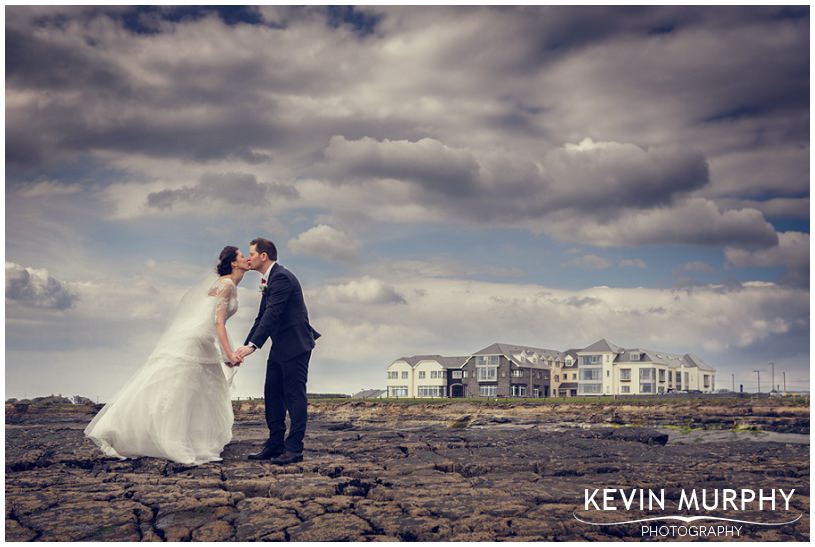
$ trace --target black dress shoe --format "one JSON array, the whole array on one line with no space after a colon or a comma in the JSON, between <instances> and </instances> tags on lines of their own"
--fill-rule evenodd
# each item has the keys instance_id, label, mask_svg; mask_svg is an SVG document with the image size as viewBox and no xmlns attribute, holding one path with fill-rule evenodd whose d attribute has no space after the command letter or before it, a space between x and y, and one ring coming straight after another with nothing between
<instances>
[{"instance_id":1,"label":"black dress shoe","mask_svg":"<svg viewBox=\"0 0 815 547\"><path fill-rule=\"evenodd\" d=\"M284 450L275 448L265 447L259 453L251 454L247 456L247 460L268 460L279 457L285 453Z\"/></svg>"},{"instance_id":2,"label":"black dress shoe","mask_svg":"<svg viewBox=\"0 0 815 547\"><path fill-rule=\"evenodd\" d=\"M271 459L271 463L278 465L285 465L289 464L303 461L303 455L301 451L300 453L285 451L285 452L272 460Z\"/></svg>"}]
</instances>

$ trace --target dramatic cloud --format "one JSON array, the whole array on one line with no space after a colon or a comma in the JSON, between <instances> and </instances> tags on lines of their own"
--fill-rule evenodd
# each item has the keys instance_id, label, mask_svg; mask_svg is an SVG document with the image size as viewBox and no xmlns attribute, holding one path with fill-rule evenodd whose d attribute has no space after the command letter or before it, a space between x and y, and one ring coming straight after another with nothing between
<instances>
[{"instance_id":1,"label":"dramatic cloud","mask_svg":"<svg viewBox=\"0 0 815 547\"><path fill-rule=\"evenodd\" d=\"M296 199L298 194L295 188L291 186L269 183L259 183L254 175L243 173L228 173L218 174L212 173L203 175L197 185L173 190L163 190L158 192L150 193L147 197L148 206L160 209L170 209L176 204L180 203L195 204L205 200L210 200L231 205L257 206L266 203L270 199L280 198L285 199Z\"/></svg>"},{"instance_id":2,"label":"dramatic cloud","mask_svg":"<svg viewBox=\"0 0 815 547\"><path fill-rule=\"evenodd\" d=\"M353 304L374 305L405 304L407 300L392 286L384 283L377 279L366 276L361 279L333 285L328 285L321 289L317 297L322 302L335 302L343 304Z\"/></svg>"},{"instance_id":3,"label":"dramatic cloud","mask_svg":"<svg viewBox=\"0 0 815 547\"><path fill-rule=\"evenodd\" d=\"M691 198L669 207L628 211L613 219L606 221L563 214L552 215L549 223L544 228L545 232L561 239L601 246L659 244L723 245L772 246L779 240L773 226L767 222L759 211L753 209L721 210L713 202L699 198Z\"/></svg>"},{"instance_id":4,"label":"dramatic cloud","mask_svg":"<svg viewBox=\"0 0 815 547\"><path fill-rule=\"evenodd\" d=\"M349 235L328 225L321 224L302 233L288 243L288 247L292 252L316 257L331 261L354 261L359 253L359 242Z\"/></svg>"},{"instance_id":5,"label":"dramatic cloud","mask_svg":"<svg viewBox=\"0 0 815 547\"><path fill-rule=\"evenodd\" d=\"M64 310L72 307L76 299L76 295L61 282L50 275L46 269L28 268L12 262L5 262L6 276L6 299L26 305L42 308Z\"/></svg>"},{"instance_id":6,"label":"dramatic cloud","mask_svg":"<svg viewBox=\"0 0 815 547\"><path fill-rule=\"evenodd\" d=\"M620 209L643 209L672 202L675 196L688 193L706 184L708 175L704 158L699 153L683 150L658 148L647 150L632 144L583 140L576 144L568 143L545 154L540 158L521 158L511 154L486 153L480 156L467 150L453 149L436 140L424 139L416 142L363 139L356 141L334 136L325 151L327 164L314 172L332 181L391 181L382 190L394 197L398 195L445 216L455 216L462 220L493 222L499 225L537 224L542 215L560 211L600 217L615 216Z\"/></svg>"},{"instance_id":7,"label":"dramatic cloud","mask_svg":"<svg viewBox=\"0 0 815 547\"><path fill-rule=\"evenodd\" d=\"M717 200L718 203L730 209L736 209L747 208L759 210L766 218L777 219L783 218L790 219L808 219L810 211L810 200L807 196L806 198L775 198L762 201L750 200L733 200L721 199Z\"/></svg>"},{"instance_id":8,"label":"dramatic cloud","mask_svg":"<svg viewBox=\"0 0 815 547\"><path fill-rule=\"evenodd\" d=\"M449 196L456 196L462 193L470 193L477 190L479 166L472 154L465 151L451 149L435 139L422 139L417 142L385 140L381 142L368 138L357 141L349 141L342 137L333 137L325 151L329 165L344 177L380 178L413 181L426 191Z\"/></svg>"},{"instance_id":9,"label":"dramatic cloud","mask_svg":"<svg viewBox=\"0 0 815 547\"><path fill-rule=\"evenodd\" d=\"M786 280L802 286L808 286L809 280L810 248L810 238L808 233L794 232L780 232L778 246L752 251L743 249L729 248L725 249L725 256L728 264L737 267L757 267L786 268L788 273Z\"/></svg>"},{"instance_id":10,"label":"dramatic cloud","mask_svg":"<svg viewBox=\"0 0 815 547\"><path fill-rule=\"evenodd\" d=\"M68 195L78 193L82 191L82 186L79 184L65 184L58 181L42 180L30 184L21 188L18 194L24 197L40 197L47 196Z\"/></svg>"}]
</instances>

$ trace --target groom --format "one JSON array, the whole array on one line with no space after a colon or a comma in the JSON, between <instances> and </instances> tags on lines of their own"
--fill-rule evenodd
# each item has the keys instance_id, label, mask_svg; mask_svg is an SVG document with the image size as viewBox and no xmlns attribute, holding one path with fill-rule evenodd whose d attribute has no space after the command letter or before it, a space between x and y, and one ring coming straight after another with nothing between
<instances>
[{"instance_id":1,"label":"groom","mask_svg":"<svg viewBox=\"0 0 815 547\"><path fill-rule=\"evenodd\" d=\"M272 339L272 347L268 358L264 391L266 420L270 433L269 437L260 453L248 455L249 460L270 460L276 464L283 465L303 460L303 442L307 421L307 403L306 386L309 360L319 334L310 325L301 287L295 275L278 263L276 246L265 238L257 238L250 242L248 261L250 269L257 271L262 275L260 290L262 294L259 312L243 346L236 351L242 359L261 347L267 339ZM289 435L283 440L286 431L285 418L287 410L291 421Z\"/></svg>"}]
</instances>

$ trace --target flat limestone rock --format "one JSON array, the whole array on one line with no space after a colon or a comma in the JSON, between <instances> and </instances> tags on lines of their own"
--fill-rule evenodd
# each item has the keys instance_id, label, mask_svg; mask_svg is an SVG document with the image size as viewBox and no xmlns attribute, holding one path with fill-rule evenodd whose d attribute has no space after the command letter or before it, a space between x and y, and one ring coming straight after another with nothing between
<instances>
[{"instance_id":1,"label":"flat limestone rock","mask_svg":"<svg viewBox=\"0 0 815 547\"><path fill-rule=\"evenodd\" d=\"M796 489L790 512L803 518L780 529L752 527L740 539L809 541L809 407L762 407L736 402L730 406L694 401L671 405L660 400L650 404L503 404L494 406L464 402L402 405L370 402L312 404L304 461L284 467L245 458L257 450L267 435L261 403L242 401L237 408L232 442L224 449L223 461L190 467L152 458L121 460L105 457L82 433L97 407L76 405L62 413L58 402L43 406L6 404L6 539L16 541L557 541L642 539L625 527L600 529L578 522L572 514L583 504L584 490L608 487L664 488L669 500L675 500L683 487L731 488L746 484L751 488ZM732 425L747 421L783 431L740 431ZM687 429L687 423L703 424L707 429Z\"/></svg>"}]
</instances>

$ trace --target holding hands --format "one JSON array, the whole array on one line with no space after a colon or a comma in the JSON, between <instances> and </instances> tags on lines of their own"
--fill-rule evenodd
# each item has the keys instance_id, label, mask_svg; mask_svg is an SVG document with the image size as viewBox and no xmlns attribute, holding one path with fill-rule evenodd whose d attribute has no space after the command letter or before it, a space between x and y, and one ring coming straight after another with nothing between
<instances>
[{"instance_id":1,"label":"holding hands","mask_svg":"<svg viewBox=\"0 0 815 547\"><path fill-rule=\"evenodd\" d=\"M256 350L255 346L251 345L244 345L236 350L236 355L240 360L242 362L244 358L251 354Z\"/></svg>"},{"instance_id":2,"label":"holding hands","mask_svg":"<svg viewBox=\"0 0 815 547\"><path fill-rule=\"evenodd\" d=\"M237 352L229 352L227 356L228 361L224 364L231 368L240 366L243 361L243 357Z\"/></svg>"}]
</instances>

